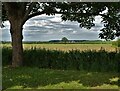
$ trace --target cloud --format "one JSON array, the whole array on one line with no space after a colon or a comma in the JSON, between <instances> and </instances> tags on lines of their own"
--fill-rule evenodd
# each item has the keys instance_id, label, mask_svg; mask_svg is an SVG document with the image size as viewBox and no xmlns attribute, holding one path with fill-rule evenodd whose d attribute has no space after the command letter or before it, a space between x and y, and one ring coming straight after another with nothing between
<instances>
[{"instance_id":1,"label":"cloud","mask_svg":"<svg viewBox=\"0 0 120 91\"><path fill-rule=\"evenodd\" d=\"M68 28L65 30L74 30L72 28Z\"/></svg>"},{"instance_id":2,"label":"cloud","mask_svg":"<svg viewBox=\"0 0 120 91\"><path fill-rule=\"evenodd\" d=\"M78 32L76 31L71 32L74 34Z\"/></svg>"},{"instance_id":3,"label":"cloud","mask_svg":"<svg viewBox=\"0 0 120 91\"><path fill-rule=\"evenodd\" d=\"M43 15L39 15L41 16L37 16L33 18L32 18L26 22L23 28L24 28L24 33L23 31L24 37L24 41L45 41L45 40L47 41L53 39L60 39L65 36L69 38L70 39L98 39L98 35L99 31L103 26L100 22L101 20L100 16L99 16L95 18L96 20L94 21L96 26L91 28L90 30L84 29L86 28L81 28L79 27L79 23L77 22L66 21L62 21L60 16L62 15L49 16ZM7 26L2 30L3 32L3 40L9 40L10 38L9 27L9 23L8 21L4 23Z\"/></svg>"},{"instance_id":4,"label":"cloud","mask_svg":"<svg viewBox=\"0 0 120 91\"><path fill-rule=\"evenodd\" d=\"M62 21L60 17L56 17L49 19L52 23L60 23Z\"/></svg>"},{"instance_id":5,"label":"cloud","mask_svg":"<svg viewBox=\"0 0 120 91\"><path fill-rule=\"evenodd\" d=\"M96 16L95 19L94 23L101 23L102 19L101 16Z\"/></svg>"}]
</instances>

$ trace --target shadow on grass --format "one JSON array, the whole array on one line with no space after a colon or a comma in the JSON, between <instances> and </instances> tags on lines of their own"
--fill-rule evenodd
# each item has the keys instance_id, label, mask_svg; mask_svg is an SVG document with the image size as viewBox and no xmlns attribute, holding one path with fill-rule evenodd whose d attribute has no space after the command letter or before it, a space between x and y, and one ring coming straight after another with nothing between
<instances>
[{"instance_id":1,"label":"shadow on grass","mask_svg":"<svg viewBox=\"0 0 120 91\"><path fill-rule=\"evenodd\" d=\"M61 70L44 69L34 68L25 67L19 68L5 68L4 66L3 71L3 89L14 88L16 86L21 86L23 88L32 88L34 89L39 87L46 86L52 84L50 85L58 84L62 82L68 83L72 81L78 81L78 85L79 83L86 87L91 87L100 86L104 84L118 85L118 75L117 73L113 73L93 72L79 71L65 70L67 71Z\"/></svg>"}]
</instances>

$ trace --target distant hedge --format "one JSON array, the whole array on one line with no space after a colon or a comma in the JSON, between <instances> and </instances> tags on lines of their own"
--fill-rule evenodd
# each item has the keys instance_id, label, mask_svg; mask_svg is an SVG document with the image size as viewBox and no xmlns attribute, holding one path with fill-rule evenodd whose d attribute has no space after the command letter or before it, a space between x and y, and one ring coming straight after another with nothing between
<instances>
[{"instance_id":1,"label":"distant hedge","mask_svg":"<svg viewBox=\"0 0 120 91\"><path fill-rule=\"evenodd\" d=\"M116 40L118 41L113 41L112 44L113 45L117 47L120 47L120 39Z\"/></svg>"},{"instance_id":2,"label":"distant hedge","mask_svg":"<svg viewBox=\"0 0 120 91\"><path fill-rule=\"evenodd\" d=\"M66 42L66 44L112 44L112 41L89 41L85 40L87 41L74 42ZM29 42L23 42L23 44L64 44L64 42L60 42L48 41L44 42L38 41L31 41ZM2 44L10 44L11 42L2 41Z\"/></svg>"},{"instance_id":3,"label":"distant hedge","mask_svg":"<svg viewBox=\"0 0 120 91\"><path fill-rule=\"evenodd\" d=\"M32 48L28 50L24 50L24 66L34 67L45 68L53 69L68 70L85 70L89 71L106 72L118 72L118 64L120 60L120 53L116 52L108 52L104 50L96 51L89 51L91 50L86 51L72 50L68 52L53 50L51 50L41 49ZM7 65L11 64L12 54L12 50L9 48L5 48L5 46L2 50L2 62L4 66Z\"/></svg>"}]
</instances>

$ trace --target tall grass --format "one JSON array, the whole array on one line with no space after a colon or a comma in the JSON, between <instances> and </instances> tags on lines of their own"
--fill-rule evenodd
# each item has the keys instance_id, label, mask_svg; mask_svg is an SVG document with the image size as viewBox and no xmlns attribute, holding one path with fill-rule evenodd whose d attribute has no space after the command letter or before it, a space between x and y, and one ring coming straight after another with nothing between
<instances>
[{"instance_id":1,"label":"tall grass","mask_svg":"<svg viewBox=\"0 0 120 91\"><path fill-rule=\"evenodd\" d=\"M71 50L67 52L63 51L44 49L39 49L34 47L28 50L24 50L24 60L23 65L26 66L33 67L46 68L53 69L70 70L84 70L89 71L106 72L118 72L118 63L120 60L120 52L108 52L103 49L102 49L98 51L92 50L83 51L75 50ZM4 47L3 47L2 51L2 55L3 65L7 65L11 64L12 49Z\"/></svg>"}]
</instances>

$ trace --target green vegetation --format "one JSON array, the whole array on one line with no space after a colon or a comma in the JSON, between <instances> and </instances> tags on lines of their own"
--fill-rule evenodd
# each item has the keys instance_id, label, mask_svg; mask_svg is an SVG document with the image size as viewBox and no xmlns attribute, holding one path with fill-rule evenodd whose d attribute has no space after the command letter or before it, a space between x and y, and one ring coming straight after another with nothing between
<instances>
[{"instance_id":1,"label":"green vegetation","mask_svg":"<svg viewBox=\"0 0 120 91\"><path fill-rule=\"evenodd\" d=\"M3 44L2 53L3 73L3 78L2 76L3 82L3 89L117 89L119 84L118 67L120 66L118 65L120 57L120 53L114 50L114 51L105 51L104 49L108 48L110 50L113 48L110 44L81 44L30 44L24 44L24 62L23 67L16 68L12 68L9 66L11 63L12 55L12 51L11 47L9 43L7 44Z\"/></svg>"},{"instance_id":2,"label":"green vegetation","mask_svg":"<svg viewBox=\"0 0 120 91\"><path fill-rule=\"evenodd\" d=\"M62 14L61 16L62 20L66 20L77 21L80 23L80 27L83 27L89 29L95 25L93 21L95 17L93 16L98 16L98 15L102 16L103 21L105 28L101 29L101 33L99 34L100 38L106 39L113 39L116 37L120 36L119 32L120 28L120 22L119 3L117 3L119 2L106 4L107 3L92 3L94 2L88 3L72 3L64 2L60 3L56 2L51 3L37 3L39 2L33 3L34 2L27 3L22 2L22 3L15 2L13 3L2 3L3 10L1 11L3 12L2 19L3 21L8 19L11 23L10 31L13 45L12 45L15 51L14 50L12 54L10 48L3 48L3 64L6 65L11 64L11 60L12 60L12 66L17 67L23 65L21 64L22 62L24 66L32 66L35 68L24 67L13 69L15 68L3 68L3 89L10 88L42 88L42 86L44 86L43 88L77 88L79 88L75 86L80 86L80 88L94 87L97 86L103 87L109 86L106 88L117 88L117 82L119 78L118 77L116 73L117 73L119 57L120 53L118 52L106 52L102 47L100 51L84 51L82 52L78 50L72 50L68 52L62 51L53 50L39 49L34 48L26 50L24 50L24 59L26 60L22 60L23 56L22 45L22 32L23 26L27 20L38 15L44 14L49 15ZM70 73L67 71L60 71L62 70L78 70L80 71L74 72L70 71ZM101 14L100 12L105 11L107 7L108 11L108 12ZM87 77L85 72L78 72L83 70L88 71L87 75ZM50 68L55 70L50 70L42 69L40 68ZM105 73L98 73L101 72L106 72L107 70L107 74ZM54 69L61 69L61 70L59 71ZM10 58L13 56L13 59ZM93 73L96 72L97 70L97 73ZM41 9L40 11L38 10ZM84 11L86 12L81 12ZM113 73L116 72L115 74Z\"/></svg>"},{"instance_id":3,"label":"green vegetation","mask_svg":"<svg viewBox=\"0 0 120 91\"><path fill-rule=\"evenodd\" d=\"M118 84L117 82L119 78L117 73L110 73L94 72L80 71L66 70L68 71L63 70L59 70L45 69L41 69L34 67L35 68L26 67L16 68L12 68L4 67L3 70L3 89L118 89Z\"/></svg>"},{"instance_id":4,"label":"green vegetation","mask_svg":"<svg viewBox=\"0 0 120 91\"><path fill-rule=\"evenodd\" d=\"M119 62L120 56L119 58L120 53L116 52L108 52L103 49L102 49L98 51L92 50L94 51L89 50L85 51L73 50L68 51L52 50L36 48L32 48L28 50L24 50L24 61L23 65L26 66L32 67L47 68L52 69L69 70L84 70L89 71L106 72L118 72L118 60ZM4 66L6 65L10 65L11 63L12 54L12 50L9 48L7 48L3 47L2 56L4 57L2 58L3 62L2 62Z\"/></svg>"},{"instance_id":5,"label":"green vegetation","mask_svg":"<svg viewBox=\"0 0 120 91\"><path fill-rule=\"evenodd\" d=\"M118 41L113 41L112 44L113 45L117 47L120 47L120 39L116 40Z\"/></svg>"},{"instance_id":6,"label":"green vegetation","mask_svg":"<svg viewBox=\"0 0 120 91\"><path fill-rule=\"evenodd\" d=\"M108 41L94 40L81 40L81 42L68 42L65 44L112 44L112 41ZM49 41L44 42L46 41L41 42L43 41L29 41L25 42L24 40L23 44L64 44L63 41L62 43L60 39L59 41L61 42L56 42L52 41L54 42L51 41L47 42ZM7 41L9 42L5 41L2 41L2 44L10 44L12 42ZM63 38L64 38L64 37L63 36Z\"/></svg>"},{"instance_id":7,"label":"green vegetation","mask_svg":"<svg viewBox=\"0 0 120 91\"><path fill-rule=\"evenodd\" d=\"M61 41L65 43L65 44L70 41L65 37L63 37Z\"/></svg>"}]
</instances>

